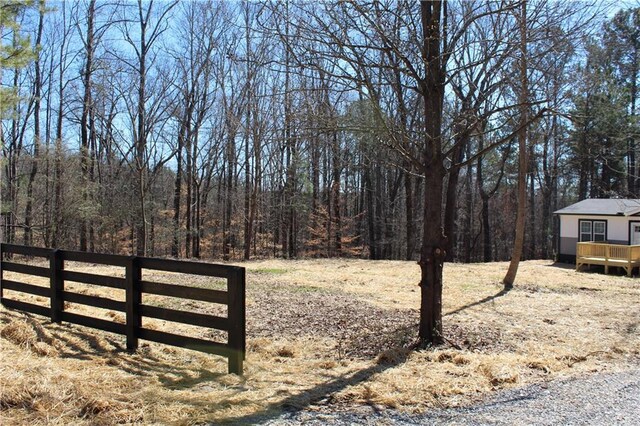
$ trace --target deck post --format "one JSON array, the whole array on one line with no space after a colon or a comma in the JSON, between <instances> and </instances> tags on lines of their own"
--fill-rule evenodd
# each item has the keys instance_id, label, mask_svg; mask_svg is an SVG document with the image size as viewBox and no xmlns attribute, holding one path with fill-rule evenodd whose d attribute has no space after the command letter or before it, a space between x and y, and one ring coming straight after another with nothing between
<instances>
[{"instance_id":1,"label":"deck post","mask_svg":"<svg viewBox=\"0 0 640 426\"><path fill-rule=\"evenodd\" d=\"M581 264L580 265L580 260L579 260L582 255L582 247L580 243L578 242L576 246L576 272L579 272Z\"/></svg>"}]
</instances>

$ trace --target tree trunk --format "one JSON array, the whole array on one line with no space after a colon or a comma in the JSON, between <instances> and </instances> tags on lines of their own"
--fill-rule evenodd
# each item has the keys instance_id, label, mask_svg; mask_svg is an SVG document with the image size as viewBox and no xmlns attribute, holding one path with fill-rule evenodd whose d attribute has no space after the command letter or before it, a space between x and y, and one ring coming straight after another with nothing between
<instances>
[{"instance_id":1,"label":"tree trunk","mask_svg":"<svg viewBox=\"0 0 640 426\"><path fill-rule=\"evenodd\" d=\"M251 208L252 180L249 156L249 135L248 137L249 130L250 114L248 111L247 116L247 122L245 128L244 154L245 158L244 169L245 178L244 191L244 252L243 256L244 260L249 260L251 252L252 222L251 221L252 217L251 212ZM250 112L250 107L246 109Z\"/></svg>"},{"instance_id":2,"label":"tree trunk","mask_svg":"<svg viewBox=\"0 0 640 426\"><path fill-rule=\"evenodd\" d=\"M446 203L444 215L444 233L448 238L448 243L446 248L448 261L452 261L456 258L455 247L456 246L455 237L456 218L458 209L457 202L458 183L459 183L460 168L457 164L461 163L464 158L465 149L469 141L469 130L459 128L456 133L459 135L454 141L455 146L452 155L452 165L448 172L448 177L446 195ZM468 251L465 255L468 256Z\"/></svg>"},{"instance_id":3,"label":"tree trunk","mask_svg":"<svg viewBox=\"0 0 640 426\"><path fill-rule=\"evenodd\" d=\"M405 204L405 215L406 225L405 229L406 237L406 245L405 260L412 260L416 244L416 236L414 220L413 197L413 179L411 172L410 163L406 162L405 166L407 170L404 174Z\"/></svg>"},{"instance_id":4,"label":"tree trunk","mask_svg":"<svg viewBox=\"0 0 640 426\"><path fill-rule=\"evenodd\" d=\"M492 232L489 217L489 195L484 188L484 163L482 155L478 157L476 171L477 184L481 202L481 210L482 232L483 241L482 245L483 257L483 262L490 262L493 260L492 253ZM478 138L478 150L480 151L484 149L484 138L482 132Z\"/></svg>"},{"instance_id":5,"label":"tree trunk","mask_svg":"<svg viewBox=\"0 0 640 426\"><path fill-rule=\"evenodd\" d=\"M58 89L58 101L56 115L56 133L54 145L54 168L53 223L53 227L51 239L51 247L58 248L61 246L62 234L62 229L64 225L64 221L62 208L63 200L63 194L62 190L63 182L63 168L62 164L64 155L62 143L65 90L64 67L66 60L67 30L63 30L58 59L59 72L57 81ZM63 18L63 26L66 27L66 3L62 2L60 6ZM52 74L49 78L53 78Z\"/></svg>"},{"instance_id":6,"label":"tree trunk","mask_svg":"<svg viewBox=\"0 0 640 426\"><path fill-rule=\"evenodd\" d=\"M337 127L336 129L332 131L332 162L333 166L332 177L331 193L333 216L333 255L340 257L342 256L342 225L340 207L340 177L341 173L340 156L340 150Z\"/></svg>"},{"instance_id":7,"label":"tree trunk","mask_svg":"<svg viewBox=\"0 0 640 426\"><path fill-rule=\"evenodd\" d=\"M363 168L363 183L365 196L367 224L369 249L369 257L371 260L375 260L379 259L378 244L376 236L375 223L374 194L371 176L371 166L370 161L365 157Z\"/></svg>"},{"instance_id":8,"label":"tree trunk","mask_svg":"<svg viewBox=\"0 0 640 426\"><path fill-rule=\"evenodd\" d=\"M33 186L38 170L38 166L40 154L41 133L40 128L41 92L42 88L41 67L41 58L40 51L43 28L44 14L45 12L44 1L40 0L39 5L39 17L35 48L36 53L36 57L34 66L35 70L34 91L34 140L32 165L27 186L27 195L25 211L25 224L24 245L29 246L33 244L32 216L33 204Z\"/></svg>"},{"instance_id":9,"label":"tree trunk","mask_svg":"<svg viewBox=\"0 0 640 426\"><path fill-rule=\"evenodd\" d=\"M520 129L518 133L519 159L518 184L518 202L514 245L508 270L503 280L505 291L513 288L520 260L522 256L524 243L526 208L526 189L527 167L527 132L528 98L527 55L526 0L524 0L521 6L520 25L520 48L521 52L520 61L520 116Z\"/></svg>"},{"instance_id":10,"label":"tree trunk","mask_svg":"<svg viewBox=\"0 0 640 426\"><path fill-rule=\"evenodd\" d=\"M472 260L472 251L475 246L474 239L474 208L473 185L473 165L471 162L467 165L465 178L466 182L465 203L465 215L464 222L463 245L464 255L463 259L465 263L470 263ZM465 147L467 154L467 158L471 155L469 143L467 143Z\"/></svg>"},{"instance_id":11,"label":"tree trunk","mask_svg":"<svg viewBox=\"0 0 640 426\"><path fill-rule=\"evenodd\" d=\"M54 81L54 64L53 55L49 62L49 68L48 72L49 78L47 92L45 119L45 160L44 167L45 185L44 190L45 190L43 206L43 221L44 229L43 238L45 247L52 247L51 242L53 223L51 208L52 197L51 196L51 184L53 180L51 177L51 141L53 105L52 100Z\"/></svg>"},{"instance_id":12,"label":"tree trunk","mask_svg":"<svg viewBox=\"0 0 640 426\"><path fill-rule=\"evenodd\" d=\"M226 149L226 160L227 166L226 173L224 206L223 219L223 260L227 261L230 259L231 247L233 242L232 231L232 222L231 220L233 212L233 187L236 161L235 148L235 134L229 136ZM233 125L232 123L228 123L229 127Z\"/></svg>"},{"instance_id":13,"label":"tree trunk","mask_svg":"<svg viewBox=\"0 0 640 426\"><path fill-rule=\"evenodd\" d=\"M245 32L245 46L247 58L247 66L246 70L247 80L247 96L246 119L244 135L245 142L244 147L245 184L244 185L244 252L243 256L244 260L249 260L251 253L251 246L253 227L253 221L254 213L252 212L253 202L253 188L250 159L249 138L252 128L252 104L253 100L252 93L253 88L252 81L252 71L250 67L251 59L251 41L249 14L249 4L244 4Z\"/></svg>"},{"instance_id":14,"label":"tree trunk","mask_svg":"<svg viewBox=\"0 0 640 426\"><path fill-rule=\"evenodd\" d=\"M82 78L84 90L81 119L80 121L81 131L81 140L80 153L82 184L82 193L83 209L81 210L80 227L80 251L87 251L88 247L88 227L86 210L89 204L89 158L90 132L89 117L92 107L92 81L94 45L95 0L90 0L87 13L87 22L85 48L85 64Z\"/></svg>"},{"instance_id":15,"label":"tree trunk","mask_svg":"<svg viewBox=\"0 0 640 426\"><path fill-rule=\"evenodd\" d=\"M636 141L633 134L629 139L628 145L629 157L628 181L630 196L633 198L637 197L638 193L638 175L640 172L640 168L636 162ZM636 115L637 83L637 78L640 66L640 52L639 43L636 42L636 47L633 53L631 67L630 102L631 109L630 112L631 119L634 120Z\"/></svg>"},{"instance_id":16,"label":"tree trunk","mask_svg":"<svg viewBox=\"0 0 640 426\"><path fill-rule=\"evenodd\" d=\"M198 182L193 186L195 186L194 201L194 215L193 222L195 225L195 231L193 237L193 245L192 249L193 257L197 259L201 257L200 249L202 233L201 210L201 192L200 183L202 182Z\"/></svg>"},{"instance_id":17,"label":"tree trunk","mask_svg":"<svg viewBox=\"0 0 640 426\"><path fill-rule=\"evenodd\" d=\"M423 60L426 66L426 77L421 86L424 107L425 129L425 146L422 155L422 161L425 183L424 200L423 237L420 262L421 272L421 299L419 337L422 342L432 344L439 344L443 342L442 327L442 280L443 264L446 254L446 238L443 234L442 221L442 206L443 180L446 174L442 160L442 118L445 82L445 70L444 61L440 51L443 29L447 25L440 20L446 17L446 7L439 1L428 2L421 1L421 17L423 40Z\"/></svg>"},{"instance_id":18,"label":"tree trunk","mask_svg":"<svg viewBox=\"0 0 640 426\"><path fill-rule=\"evenodd\" d=\"M529 219L528 223L529 229L529 251L527 258L531 259L535 259L537 250L536 241L536 214L535 191L535 172L533 163L534 161L534 148L533 143L530 143L529 150L528 166L529 172L528 181L529 179Z\"/></svg>"},{"instance_id":19,"label":"tree trunk","mask_svg":"<svg viewBox=\"0 0 640 426\"><path fill-rule=\"evenodd\" d=\"M180 257L181 248L180 245L180 207L182 184L182 153L184 144L185 128L185 124L183 123L179 131L176 155L176 172L174 184L174 194L173 205L174 209L173 216L173 240L171 248L171 253L172 257L176 258Z\"/></svg>"}]
</instances>

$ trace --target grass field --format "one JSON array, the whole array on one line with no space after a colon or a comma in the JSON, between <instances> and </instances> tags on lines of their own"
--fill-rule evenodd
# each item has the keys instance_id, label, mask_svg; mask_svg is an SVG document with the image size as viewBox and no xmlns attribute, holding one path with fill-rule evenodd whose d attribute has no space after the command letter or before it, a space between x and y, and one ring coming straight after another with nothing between
<instances>
[{"instance_id":1,"label":"grass field","mask_svg":"<svg viewBox=\"0 0 640 426\"><path fill-rule=\"evenodd\" d=\"M498 389L598 371L618 369L640 360L640 279L579 272L544 261L522 262L514 290L502 295L500 281L508 264L445 265L444 328L448 344L437 348L418 351L408 350L417 333L419 297L419 269L415 262L344 260L268 261L244 262L247 272L247 355L244 378L226 374L226 359L145 342L135 355L124 351L125 337L67 324L55 325L45 318L0 308L0 424L106 424L129 423L193 424L209 421L252 422L285 410L331 404L340 410L360 403L417 413L435 407L469 404ZM159 299L148 302L195 311L214 312L207 305L191 302L173 302ZM68 309L122 322L122 314L68 304ZM197 337L212 337L206 329L171 326L171 330ZM76 291L119 298L110 289L76 285ZM122 270L76 265L77 270L122 276ZM218 288L220 281L193 278L191 285ZM186 278L157 273L152 278L183 283ZM144 325L164 331L169 325L157 320ZM24 275L5 273L6 278L27 281ZM6 291L6 297L19 297Z\"/></svg>"}]
</instances>

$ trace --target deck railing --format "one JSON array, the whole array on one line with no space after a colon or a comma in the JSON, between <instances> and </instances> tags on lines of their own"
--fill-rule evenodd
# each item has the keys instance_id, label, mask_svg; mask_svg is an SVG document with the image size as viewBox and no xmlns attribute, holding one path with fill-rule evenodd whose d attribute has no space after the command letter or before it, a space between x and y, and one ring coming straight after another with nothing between
<instances>
[{"instance_id":1,"label":"deck railing","mask_svg":"<svg viewBox=\"0 0 640 426\"><path fill-rule=\"evenodd\" d=\"M640 260L640 245L629 245L611 244L595 242L579 242L577 245L577 256L580 257L601 258L605 259L626 260Z\"/></svg>"},{"instance_id":2,"label":"deck railing","mask_svg":"<svg viewBox=\"0 0 640 426\"><path fill-rule=\"evenodd\" d=\"M607 274L611 266L624 268L628 276L632 276L633 268L640 266L640 245L628 245L612 244L597 242L578 242L576 252L576 270L580 270L582 265L603 265Z\"/></svg>"}]
</instances>

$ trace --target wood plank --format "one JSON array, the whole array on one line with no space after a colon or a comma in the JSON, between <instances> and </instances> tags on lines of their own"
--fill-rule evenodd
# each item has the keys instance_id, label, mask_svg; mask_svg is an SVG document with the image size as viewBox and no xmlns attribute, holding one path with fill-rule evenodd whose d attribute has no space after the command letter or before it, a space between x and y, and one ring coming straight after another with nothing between
<instances>
[{"instance_id":1,"label":"wood plank","mask_svg":"<svg viewBox=\"0 0 640 426\"><path fill-rule=\"evenodd\" d=\"M49 298L51 293L50 287L44 287L10 280L2 279L2 287L6 290L12 290L44 297Z\"/></svg>"},{"instance_id":2,"label":"wood plank","mask_svg":"<svg viewBox=\"0 0 640 426\"><path fill-rule=\"evenodd\" d=\"M149 317L169 321L221 330L225 331L229 330L229 322L227 318L211 315L183 311L146 305L140 305L140 312L143 317Z\"/></svg>"},{"instance_id":3,"label":"wood plank","mask_svg":"<svg viewBox=\"0 0 640 426\"><path fill-rule=\"evenodd\" d=\"M54 250L50 258L50 270L51 306L51 318L52 322L59 323L61 322L61 315L64 310L64 299L63 301L64 281L62 275L64 267L64 262L62 258L60 250Z\"/></svg>"},{"instance_id":4,"label":"wood plank","mask_svg":"<svg viewBox=\"0 0 640 426\"><path fill-rule=\"evenodd\" d=\"M2 243L2 252L9 253L18 254L28 256L39 257L43 257L48 258L53 250L45 248L19 245Z\"/></svg>"},{"instance_id":5,"label":"wood plank","mask_svg":"<svg viewBox=\"0 0 640 426\"><path fill-rule=\"evenodd\" d=\"M10 271L30 275L49 278L50 274L50 268L41 267L30 265L11 262L2 261L2 271Z\"/></svg>"},{"instance_id":6,"label":"wood plank","mask_svg":"<svg viewBox=\"0 0 640 426\"><path fill-rule=\"evenodd\" d=\"M132 257L128 259L126 267L126 323L127 349L133 351L137 349L138 345L138 333L141 326L141 314L140 310L141 300L141 293L140 289L141 273L140 263L138 257Z\"/></svg>"},{"instance_id":7,"label":"wood plank","mask_svg":"<svg viewBox=\"0 0 640 426\"><path fill-rule=\"evenodd\" d=\"M68 261L75 261L79 262L100 264L107 265L120 266L125 267L130 258L131 257L126 256L109 254L93 253L74 251L61 250L63 260Z\"/></svg>"},{"instance_id":8,"label":"wood plank","mask_svg":"<svg viewBox=\"0 0 640 426\"><path fill-rule=\"evenodd\" d=\"M145 269L149 269L198 275L211 276L226 278L235 270L239 268L235 266L199 262L195 262L178 260L140 257L140 266Z\"/></svg>"},{"instance_id":9,"label":"wood plank","mask_svg":"<svg viewBox=\"0 0 640 426\"><path fill-rule=\"evenodd\" d=\"M115 333L120 334L125 334L125 325L123 324L117 323L110 321L94 318L82 315L69 312L62 312L62 320L67 322L101 330Z\"/></svg>"},{"instance_id":10,"label":"wood plank","mask_svg":"<svg viewBox=\"0 0 640 426\"><path fill-rule=\"evenodd\" d=\"M193 338L164 332L160 331L141 328L139 336L142 339L193 350L227 357L230 355L230 351L227 345L220 343L197 338Z\"/></svg>"},{"instance_id":11,"label":"wood plank","mask_svg":"<svg viewBox=\"0 0 640 426\"><path fill-rule=\"evenodd\" d=\"M144 293L167 296L200 301L222 304L226 305L228 301L228 293L224 291L209 289L198 288L174 284L169 284L146 281L141 281L141 291Z\"/></svg>"},{"instance_id":12,"label":"wood plank","mask_svg":"<svg viewBox=\"0 0 640 426\"><path fill-rule=\"evenodd\" d=\"M113 299L96 296L80 294L67 291L63 291L63 300L66 302L82 304L99 308L108 309L121 312L125 312L125 302L118 301Z\"/></svg>"},{"instance_id":13,"label":"wood plank","mask_svg":"<svg viewBox=\"0 0 640 426\"><path fill-rule=\"evenodd\" d=\"M1 302L3 306L9 308L32 313L49 317L50 315L50 308L43 306L15 300L9 299L3 297Z\"/></svg>"},{"instance_id":14,"label":"wood plank","mask_svg":"<svg viewBox=\"0 0 640 426\"><path fill-rule=\"evenodd\" d=\"M125 285L126 281L125 278L116 277L99 275L87 273L66 270L62 273L64 281L71 281L81 283L96 285L113 288L121 289L125 289Z\"/></svg>"},{"instance_id":15,"label":"wood plank","mask_svg":"<svg viewBox=\"0 0 640 426\"><path fill-rule=\"evenodd\" d=\"M245 303L246 299L245 292L245 272L244 268L240 268L230 276L228 284L229 294L228 316L230 324L230 328L228 336L228 343L233 352L229 359L229 372L242 375L243 371L243 361L245 357L246 348Z\"/></svg>"}]
</instances>

